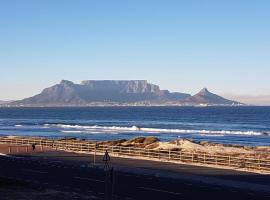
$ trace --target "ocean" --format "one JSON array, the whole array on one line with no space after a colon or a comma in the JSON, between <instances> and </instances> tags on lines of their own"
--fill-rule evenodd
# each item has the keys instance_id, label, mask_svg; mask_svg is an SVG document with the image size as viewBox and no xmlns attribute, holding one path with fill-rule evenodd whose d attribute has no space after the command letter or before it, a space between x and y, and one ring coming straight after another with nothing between
<instances>
[{"instance_id":1,"label":"ocean","mask_svg":"<svg viewBox=\"0 0 270 200\"><path fill-rule=\"evenodd\" d=\"M86 108L0 108L0 135L29 136L40 136L53 138L74 137L83 139L98 140L106 140L129 139L140 136L153 136L157 137L162 141L169 141L184 138L191 139L195 141L207 141L228 144L236 144L254 146L260 145L265 146L270 146L270 107L88 107Z\"/></svg>"}]
</instances>

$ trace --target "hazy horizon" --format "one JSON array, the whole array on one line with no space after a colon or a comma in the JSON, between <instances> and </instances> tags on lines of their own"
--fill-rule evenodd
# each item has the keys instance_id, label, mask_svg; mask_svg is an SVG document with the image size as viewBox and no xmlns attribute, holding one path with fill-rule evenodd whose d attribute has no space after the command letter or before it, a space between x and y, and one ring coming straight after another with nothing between
<instances>
[{"instance_id":1,"label":"hazy horizon","mask_svg":"<svg viewBox=\"0 0 270 200\"><path fill-rule=\"evenodd\" d=\"M1 72L0 87L0 100L17 100L32 96L64 79L70 80L77 83L86 80L112 79L113 80L124 79L128 80L143 79L158 85L163 89L194 94L204 87L219 95L248 104L270 105L270 62L269 58L270 48L270 2L265 0L257 2L243 0L218 2L213 0L203 1L196 0L186 1L119 1L55 1L49 0L44 2L31 0L21 1L16 0L0 2L0 23L1 27L0 38L0 68Z\"/></svg>"}]
</instances>

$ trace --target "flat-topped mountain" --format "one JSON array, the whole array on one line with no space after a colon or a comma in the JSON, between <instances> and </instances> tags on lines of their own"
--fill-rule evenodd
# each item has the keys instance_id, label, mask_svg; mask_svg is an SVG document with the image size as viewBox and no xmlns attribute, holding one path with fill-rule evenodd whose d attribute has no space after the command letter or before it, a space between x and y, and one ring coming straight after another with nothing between
<instances>
[{"instance_id":1,"label":"flat-topped mountain","mask_svg":"<svg viewBox=\"0 0 270 200\"><path fill-rule=\"evenodd\" d=\"M12 102L11 105L20 106L79 106L102 105L195 105L199 104L222 105L240 104L237 102L231 101L210 93L206 88L194 96L185 93L175 92L171 92L167 90L161 90L159 86L149 83L145 80L87 80L83 81L79 84L76 84L70 81L64 80L60 82L60 83L45 89L38 95L18 101Z\"/></svg>"}]
</instances>

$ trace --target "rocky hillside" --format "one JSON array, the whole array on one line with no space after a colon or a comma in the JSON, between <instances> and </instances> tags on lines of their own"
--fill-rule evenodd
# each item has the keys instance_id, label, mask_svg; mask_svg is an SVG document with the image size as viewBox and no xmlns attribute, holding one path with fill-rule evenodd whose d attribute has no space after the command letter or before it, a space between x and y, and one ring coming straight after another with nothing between
<instances>
[{"instance_id":1,"label":"rocky hillside","mask_svg":"<svg viewBox=\"0 0 270 200\"><path fill-rule=\"evenodd\" d=\"M206 88L199 93L193 96L189 94L177 92L171 92L167 90L161 90L159 86L149 83L145 80L89 80L83 81L79 84L76 84L70 81L64 80L60 82L60 83L45 89L38 95L18 101L12 102L11 105L18 106L78 106L101 105L195 105L199 104L220 105L229 105L238 104L240 103L228 100L209 92Z\"/></svg>"},{"instance_id":2,"label":"rocky hillside","mask_svg":"<svg viewBox=\"0 0 270 200\"><path fill-rule=\"evenodd\" d=\"M209 92L207 88L203 88L199 93L195 94L195 95L183 100L184 103L197 105L198 104L203 104L220 105L236 105L241 104L238 102L229 100L217 95L210 92Z\"/></svg>"}]
</instances>

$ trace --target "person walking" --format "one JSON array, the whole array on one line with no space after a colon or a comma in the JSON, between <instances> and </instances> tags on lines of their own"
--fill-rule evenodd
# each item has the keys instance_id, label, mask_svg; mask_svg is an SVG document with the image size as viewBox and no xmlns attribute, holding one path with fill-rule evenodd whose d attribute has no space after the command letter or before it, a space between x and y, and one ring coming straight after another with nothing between
<instances>
[{"instance_id":1,"label":"person walking","mask_svg":"<svg viewBox=\"0 0 270 200\"><path fill-rule=\"evenodd\" d=\"M32 144L32 148L33 152L35 152L36 146L35 144Z\"/></svg>"}]
</instances>

